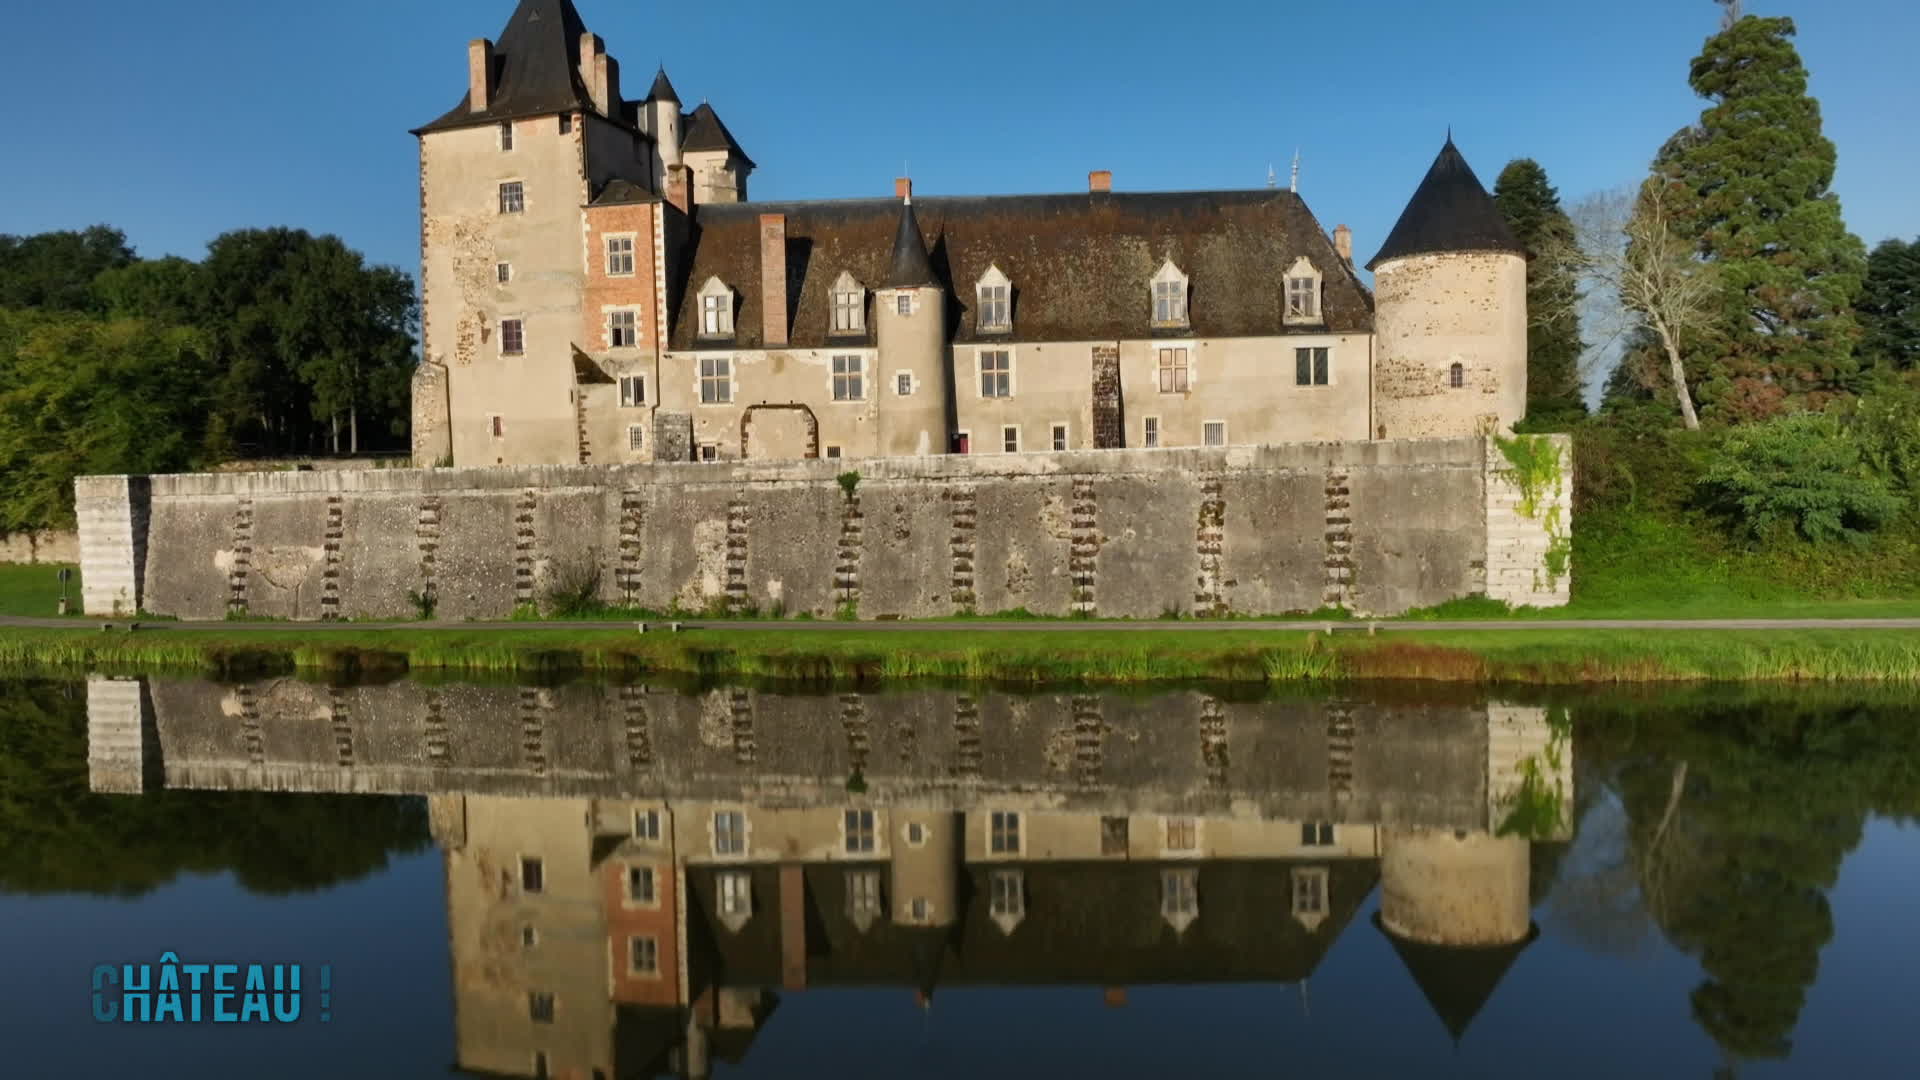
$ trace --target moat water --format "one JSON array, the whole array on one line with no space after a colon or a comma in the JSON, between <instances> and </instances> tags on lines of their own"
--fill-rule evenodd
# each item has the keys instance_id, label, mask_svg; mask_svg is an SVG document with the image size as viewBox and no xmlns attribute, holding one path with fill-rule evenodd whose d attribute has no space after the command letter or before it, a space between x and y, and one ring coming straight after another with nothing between
<instances>
[{"instance_id":1,"label":"moat water","mask_svg":"<svg viewBox=\"0 0 1920 1080\"><path fill-rule=\"evenodd\" d=\"M98 677L0 680L0 993L9 1076L308 1077L1000 1076L1901 1077L1916 1075L1920 868L1920 698L1867 691L1697 689L1552 698L1416 687L1263 698L1210 687L1138 694L1030 693L951 687L805 693L725 686L242 683ZM298 1020L227 1022L151 1019L173 978L200 965L303 971ZM151 998L127 993L123 975L153 979Z\"/></svg>"}]
</instances>

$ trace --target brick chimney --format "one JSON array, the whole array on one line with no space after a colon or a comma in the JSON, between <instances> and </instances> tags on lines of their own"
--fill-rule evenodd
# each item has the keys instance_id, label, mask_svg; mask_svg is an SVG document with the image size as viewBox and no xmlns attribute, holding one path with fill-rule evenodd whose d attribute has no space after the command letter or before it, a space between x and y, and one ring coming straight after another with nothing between
<instances>
[{"instance_id":1,"label":"brick chimney","mask_svg":"<svg viewBox=\"0 0 1920 1080\"><path fill-rule=\"evenodd\" d=\"M785 347L789 338L786 239L786 222L783 214L767 213L760 216L761 303L764 346Z\"/></svg>"},{"instance_id":2,"label":"brick chimney","mask_svg":"<svg viewBox=\"0 0 1920 1080\"><path fill-rule=\"evenodd\" d=\"M1336 227L1333 234L1334 247L1341 258L1349 263L1353 261L1352 248L1352 231L1347 225L1341 224Z\"/></svg>"},{"instance_id":3,"label":"brick chimney","mask_svg":"<svg viewBox=\"0 0 1920 1080\"><path fill-rule=\"evenodd\" d=\"M691 168L679 162L666 165L665 201L685 214L690 212L691 198Z\"/></svg>"},{"instance_id":4,"label":"brick chimney","mask_svg":"<svg viewBox=\"0 0 1920 1080\"><path fill-rule=\"evenodd\" d=\"M492 94L493 44L490 40L482 38L469 41L469 106L472 111L483 111L490 107Z\"/></svg>"},{"instance_id":5,"label":"brick chimney","mask_svg":"<svg viewBox=\"0 0 1920 1080\"><path fill-rule=\"evenodd\" d=\"M1089 193L1111 193L1113 176L1111 170L1094 170L1089 173Z\"/></svg>"},{"instance_id":6,"label":"brick chimney","mask_svg":"<svg viewBox=\"0 0 1920 1080\"><path fill-rule=\"evenodd\" d=\"M909 200L912 194L913 184L911 178L896 178L895 185L895 198L903 200Z\"/></svg>"}]
</instances>

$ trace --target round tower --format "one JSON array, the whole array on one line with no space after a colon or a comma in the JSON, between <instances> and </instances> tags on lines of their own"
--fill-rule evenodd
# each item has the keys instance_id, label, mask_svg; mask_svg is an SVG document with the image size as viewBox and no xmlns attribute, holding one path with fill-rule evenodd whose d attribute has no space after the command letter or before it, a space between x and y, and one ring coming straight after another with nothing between
<instances>
[{"instance_id":1,"label":"round tower","mask_svg":"<svg viewBox=\"0 0 1920 1080\"><path fill-rule=\"evenodd\" d=\"M648 111L648 131L654 138L662 169L682 163L681 144L681 102L662 65L642 106Z\"/></svg>"},{"instance_id":2,"label":"round tower","mask_svg":"<svg viewBox=\"0 0 1920 1080\"><path fill-rule=\"evenodd\" d=\"M1399 938L1429 945L1476 947L1506 946L1523 941L1531 934L1529 841L1520 835L1496 836L1488 832L1445 829L1390 829L1382 832L1380 919L1384 928Z\"/></svg>"},{"instance_id":3,"label":"round tower","mask_svg":"<svg viewBox=\"0 0 1920 1080\"><path fill-rule=\"evenodd\" d=\"M894 832L889 839L892 849L889 904L893 922L898 926L936 928L951 927L958 919L962 831L960 817L951 811L895 810L890 816Z\"/></svg>"},{"instance_id":4,"label":"round tower","mask_svg":"<svg viewBox=\"0 0 1920 1080\"><path fill-rule=\"evenodd\" d=\"M917 456L950 452L951 427L949 402L952 396L948 383L946 291L935 273L914 212L910 183L902 180L900 190L902 199L889 274L882 288L876 290L873 318L877 351L873 380L876 396L876 452L883 456Z\"/></svg>"},{"instance_id":5,"label":"round tower","mask_svg":"<svg viewBox=\"0 0 1920 1080\"><path fill-rule=\"evenodd\" d=\"M1380 438L1422 438L1480 434L1509 429L1524 415L1527 397L1527 347L1526 256L1500 211L1450 137L1369 268L1376 278L1373 436Z\"/></svg>"}]
</instances>

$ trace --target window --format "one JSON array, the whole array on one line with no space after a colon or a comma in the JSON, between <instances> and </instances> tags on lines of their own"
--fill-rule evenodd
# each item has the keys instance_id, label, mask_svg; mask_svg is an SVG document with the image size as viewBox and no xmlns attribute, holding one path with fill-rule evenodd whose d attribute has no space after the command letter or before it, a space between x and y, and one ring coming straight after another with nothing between
<instances>
[{"instance_id":1,"label":"window","mask_svg":"<svg viewBox=\"0 0 1920 1080\"><path fill-rule=\"evenodd\" d=\"M874 814L872 810L846 810L844 820L844 837L845 851L849 853L871 853L875 848L874 828Z\"/></svg>"},{"instance_id":2,"label":"window","mask_svg":"<svg viewBox=\"0 0 1920 1080\"><path fill-rule=\"evenodd\" d=\"M1289 318L1310 320L1318 317L1318 281L1316 277L1298 276L1287 279L1287 314Z\"/></svg>"},{"instance_id":3,"label":"window","mask_svg":"<svg viewBox=\"0 0 1920 1080\"><path fill-rule=\"evenodd\" d=\"M1301 837L1301 846L1328 846L1334 844L1334 828L1331 823L1323 822L1310 822L1302 824Z\"/></svg>"},{"instance_id":4,"label":"window","mask_svg":"<svg viewBox=\"0 0 1920 1080\"><path fill-rule=\"evenodd\" d=\"M1321 868L1294 869L1292 877L1292 910L1294 915L1323 915L1327 907L1327 871Z\"/></svg>"},{"instance_id":5,"label":"window","mask_svg":"<svg viewBox=\"0 0 1920 1080\"><path fill-rule=\"evenodd\" d=\"M912 395L914 387L913 376L908 372L899 372L896 376L896 395L903 397Z\"/></svg>"},{"instance_id":6,"label":"window","mask_svg":"<svg viewBox=\"0 0 1920 1080\"><path fill-rule=\"evenodd\" d=\"M634 821L633 834L634 838L647 841L658 841L660 837L660 816L657 809L642 809L634 811Z\"/></svg>"},{"instance_id":7,"label":"window","mask_svg":"<svg viewBox=\"0 0 1920 1080\"><path fill-rule=\"evenodd\" d=\"M544 867L541 859L532 857L521 857L520 864L521 890L525 894L538 894L544 891Z\"/></svg>"},{"instance_id":8,"label":"window","mask_svg":"<svg viewBox=\"0 0 1920 1080\"><path fill-rule=\"evenodd\" d=\"M1146 417L1143 421L1143 445L1147 448L1156 448L1160 446L1160 432L1159 419L1155 417Z\"/></svg>"},{"instance_id":9,"label":"window","mask_svg":"<svg viewBox=\"0 0 1920 1080\"><path fill-rule=\"evenodd\" d=\"M739 871L720 874L717 880L720 914L724 917L742 918L750 915L752 906L751 880L748 874Z\"/></svg>"},{"instance_id":10,"label":"window","mask_svg":"<svg viewBox=\"0 0 1920 1080\"><path fill-rule=\"evenodd\" d=\"M977 355L981 380L981 397L986 398L1005 398L1011 396L1011 352L1007 350L983 350Z\"/></svg>"},{"instance_id":11,"label":"window","mask_svg":"<svg viewBox=\"0 0 1920 1080\"><path fill-rule=\"evenodd\" d=\"M734 294L718 277L710 277L700 290L701 310L700 337L726 337L734 334Z\"/></svg>"},{"instance_id":12,"label":"window","mask_svg":"<svg viewBox=\"0 0 1920 1080\"><path fill-rule=\"evenodd\" d=\"M497 282L501 284L505 284L510 283L512 276L512 271L511 264L506 262L501 262L496 265Z\"/></svg>"},{"instance_id":13,"label":"window","mask_svg":"<svg viewBox=\"0 0 1920 1080\"><path fill-rule=\"evenodd\" d=\"M642 866L630 866L627 873L627 900L632 903L653 904L657 899L655 874L653 868Z\"/></svg>"},{"instance_id":14,"label":"window","mask_svg":"<svg viewBox=\"0 0 1920 1080\"><path fill-rule=\"evenodd\" d=\"M534 1080L549 1080L550 1070L549 1055L544 1051L539 1051L534 1054L533 1075Z\"/></svg>"},{"instance_id":15,"label":"window","mask_svg":"<svg viewBox=\"0 0 1920 1080\"><path fill-rule=\"evenodd\" d=\"M1171 852L1190 852L1198 850L1198 833L1197 820L1190 818L1169 818L1165 824L1166 833L1165 850Z\"/></svg>"},{"instance_id":16,"label":"window","mask_svg":"<svg viewBox=\"0 0 1920 1080\"><path fill-rule=\"evenodd\" d=\"M723 811L715 813L714 820L713 851L715 855L737 855L746 851L744 813L737 811Z\"/></svg>"},{"instance_id":17,"label":"window","mask_svg":"<svg viewBox=\"0 0 1920 1080\"><path fill-rule=\"evenodd\" d=\"M1463 364L1456 362L1451 365L1449 372L1449 387L1454 388L1463 388L1465 384L1465 374Z\"/></svg>"},{"instance_id":18,"label":"window","mask_svg":"<svg viewBox=\"0 0 1920 1080\"><path fill-rule=\"evenodd\" d=\"M524 213L524 190L522 182L509 182L500 184L498 189L499 203L499 212L503 214Z\"/></svg>"},{"instance_id":19,"label":"window","mask_svg":"<svg viewBox=\"0 0 1920 1080\"><path fill-rule=\"evenodd\" d=\"M824 448L824 453L826 458L832 460L842 458L842 447L835 445L829 445Z\"/></svg>"},{"instance_id":20,"label":"window","mask_svg":"<svg viewBox=\"0 0 1920 1080\"><path fill-rule=\"evenodd\" d=\"M1003 451L1007 453L1017 453L1020 449L1019 429L1015 426L1004 426L1003 431Z\"/></svg>"},{"instance_id":21,"label":"window","mask_svg":"<svg viewBox=\"0 0 1920 1080\"><path fill-rule=\"evenodd\" d=\"M990 876L990 913L996 917L1020 917L1024 915L1023 874L1019 871L995 871Z\"/></svg>"},{"instance_id":22,"label":"window","mask_svg":"<svg viewBox=\"0 0 1920 1080\"><path fill-rule=\"evenodd\" d=\"M881 912L880 874L876 871L855 871L848 873L846 878L848 913L856 922L871 920Z\"/></svg>"},{"instance_id":23,"label":"window","mask_svg":"<svg viewBox=\"0 0 1920 1080\"><path fill-rule=\"evenodd\" d=\"M529 1013L530 1019L536 1023L551 1024L554 1020L554 996L551 992L533 991L528 994Z\"/></svg>"},{"instance_id":24,"label":"window","mask_svg":"<svg viewBox=\"0 0 1920 1080\"><path fill-rule=\"evenodd\" d=\"M703 404L731 403L732 398L731 362L729 357L702 357L700 361L700 399Z\"/></svg>"},{"instance_id":25,"label":"window","mask_svg":"<svg viewBox=\"0 0 1920 1080\"><path fill-rule=\"evenodd\" d=\"M1018 853L1021 849L1020 824L1020 816L1019 812L997 811L990 815L990 851L997 854L1007 854Z\"/></svg>"},{"instance_id":26,"label":"window","mask_svg":"<svg viewBox=\"0 0 1920 1080\"><path fill-rule=\"evenodd\" d=\"M658 942L653 936L634 936L629 938L629 971L635 974L656 974L658 970Z\"/></svg>"},{"instance_id":27,"label":"window","mask_svg":"<svg viewBox=\"0 0 1920 1080\"><path fill-rule=\"evenodd\" d=\"M865 290L848 274L844 272L835 284L832 296L832 330L836 333L857 333L864 330L864 310Z\"/></svg>"},{"instance_id":28,"label":"window","mask_svg":"<svg viewBox=\"0 0 1920 1080\"><path fill-rule=\"evenodd\" d=\"M523 355L525 346L524 323L519 319L506 319L501 322L500 329L501 352L505 355Z\"/></svg>"},{"instance_id":29,"label":"window","mask_svg":"<svg viewBox=\"0 0 1920 1080\"><path fill-rule=\"evenodd\" d=\"M699 448L699 454L700 460L709 462L718 460L718 448L716 444L702 444Z\"/></svg>"},{"instance_id":30,"label":"window","mask_svg":"<svg viewBox=\"0 0 1920 1080\"><path fill-rule=\"evenodd\" d=\"M907 843L913 847L919 847L925 844L927 837L926 827L922 823L916 822L908 825L906 832Z\"/></svg>"},{"instance_id":31,"label":"window","mask_svg":"<svg viewBox=\"0 0 1920 1080\"><path fill-rule=\"evenodd\" d=\"M900 292L896 298L896 311L899 316L905 317L912 315L912 295L908 292Z\"/></svg>"},{"instance_id":32,"label":"window","mask_svg":"<svg viewBox=\"0 0 1920 1080\"><path fill-rule=\"evenodd\" d=\"M1169 917L1192 916L1197 915L1197 871L1190 869L1162 871L1162 914Z\"/></svg>"},{"instance_id":33,"label":"window","mask_svg":"<svg viewBox=\"0 0 1920 1080\"><path fill-rule=\"evenodd\" d=\"M1180 325L1186 323L1186 290L1183 282L1165 281L1154 283L1154 322L1159 324Z\"/></svg>"},{"instance_id":34,"label":"window","mask_svg":"<svg viewBox=\"0 0 1920 1080\"><path fill-rule=\"evenodd\" d=\"M930 917L930 902L925 898L916 897L912 900L909 906L910 919L917 922L927 922Z\"/></svg>"},{"instance_id":35,"label":"window","mask_svg":"<svg viewBox=\"0 0 1920 1080\"><path fill-rule=\"evenodd\" d=\"M504 418L498 415L489 415L487 419L488 421L488 426L491 437L496 439L504 437Z\"/></svg>"},{"instance_id":36,"label":"window","mask_svg":"<svg viewBox=\"0 0 1920 1080\"><path fill-rule=\"evenodd\" d=\"M1110 816L1101 818L1101 855L1106 856L1125 856L1129 849L1129 819L1123 816Z\"/></svg>"},{"instance_id":37,"label":"window","mask_svg":"<svg viewBox=\"0 0 1920 1080\"><path fill-rule=\"evenodd\" d=\"M1329 351L1326 347L1296 348L1296 384L1302 386L1327 385L1329 381Z\"/></svg>"},{"instance_id":38,"label":"window","mask_svg":"<svg viewBox=\"0 0 1920 1080\"><path fill-rule=\"evenodd\" d=\"M991 266L977 285L978 307L977 328L982 331L1005 331L1011 328L1010 296L1011 290L1010 283L997 266Z\"/></svg>"},{"instance_id":39,"label":"window","mask_svg":"<svg viewBox=\"0 0 1920 1080\"><path fill-rule=\"evenodd\" d=\"M538 931L533 925L529 924L522 927L521 938L523 948L530 949L536 947L538 943Z\"/></svg>"},{"instance_id":40,"label":"window","mask_svg":"<svg viewBox=\"0 0 1920 1080\"><path fill-rule=\"evenodd\" d=\"M1176 348L1162 348L1158 350L1159 391L1163 393L1186 393L1189 389L1189 351L1183 347Z\"/></svg>"},{"instance_id":41,"label":"window","mask_svg":"<svg viewBox=\"0 0 1920 1080\"><path fill-rule=\"evenodd\" d=\"M619 377L619 399L621 407L640 407L646 404L645 376L641 375Z\"/></svg>"},{"instance_id":42,"label":"window","mask_svg":"<svg viewBox=\"0 0 1920 1080\"><path fill-rule=\"evenodd\" d=\"M1209 447L1221 447L1226 445L1227 440L1226 425L1225 421L1208 421L1203 424L1203 445Z\"/></svg>"},{"instance_id":43,"label":"window","mask_svg":"<svg viewBox=\"0 0 1920 1080\"><path fill-rule=\"evenodd\" d=\"M504 122L499 125L499 139L500 149L504 152L514 150L514 130L511 122Z\"/></svg>"},{"instance_id":44,"label":"window","mask_svg":"<svg viewBox=\"0 0 1920 1080\"><path fill-rule=\"evenodd\" d=\"M606 238L607 260L607 275L612 276L631 276L635 271L635 239L631 236L610 236Z\"/></svg>"},{"instance_id":45,"label":"window","mask_svg":"<svg viewBox=\"0 0 1920 1080\"><path fill-rule=\"evenodd\" d=\"M632 347L638 344L638 327L637 312L630 310L610 312L609 331L609 343L611 348L621 348Z\"/></svg>"},{"instance_id":46,"label":"window","mask_svg":"<svg viewBox=\"0 0 1920 1080\"><path fill-rule=\"evenodd\" d=\"M831 357L833 401L859 401L864 399L863 358L857 354Z\"/></svg>"},{"instance_id":47,"label":"window","mask_svg":"<svg viewBox=\"0 0 1920 1080\"><path fill-rule=\"evenodd\" d=\"M1051 428L1051 447L1053 451L1064 451L1068 449L1068 427L1064 424L1053 424Z\"/></svg>"},{"instance_id":48,"label":"window","mask_svg":"<svg viewBox=\"0 0 1920 1080\"><path fill-rule=\"evenodd\" d=\"M570 134L573 130L574 123L572 114L568 113L563 113L558 116L558 130L560 134Z\"/></svg>"}]
</instances>

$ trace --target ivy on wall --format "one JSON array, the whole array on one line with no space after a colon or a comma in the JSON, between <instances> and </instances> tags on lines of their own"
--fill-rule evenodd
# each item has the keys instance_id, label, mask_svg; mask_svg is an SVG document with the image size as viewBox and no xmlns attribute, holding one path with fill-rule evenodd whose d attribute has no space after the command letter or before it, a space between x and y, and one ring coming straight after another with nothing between
<instances>
[{"instance_id":1,"label":"ivy on wall","mask_svg":"<svg viewBox=\"0 0 1920 1080\"><path fill-rule=\"evenodd\" d=\"M1571 538L1560 499L1566 485L1565 464L1559 447L1547 436L1519 435L1509 438L1496 435L1492 438L1509 466L1499 471L1501 477L1515 487L1521 496L1517 510L1523 517L1540 522L1548 541L1544 559L1546 578L1544 586L1536 573L1535 592L1552 592L1570 572Z\"/></svg>"}]
</instances>

